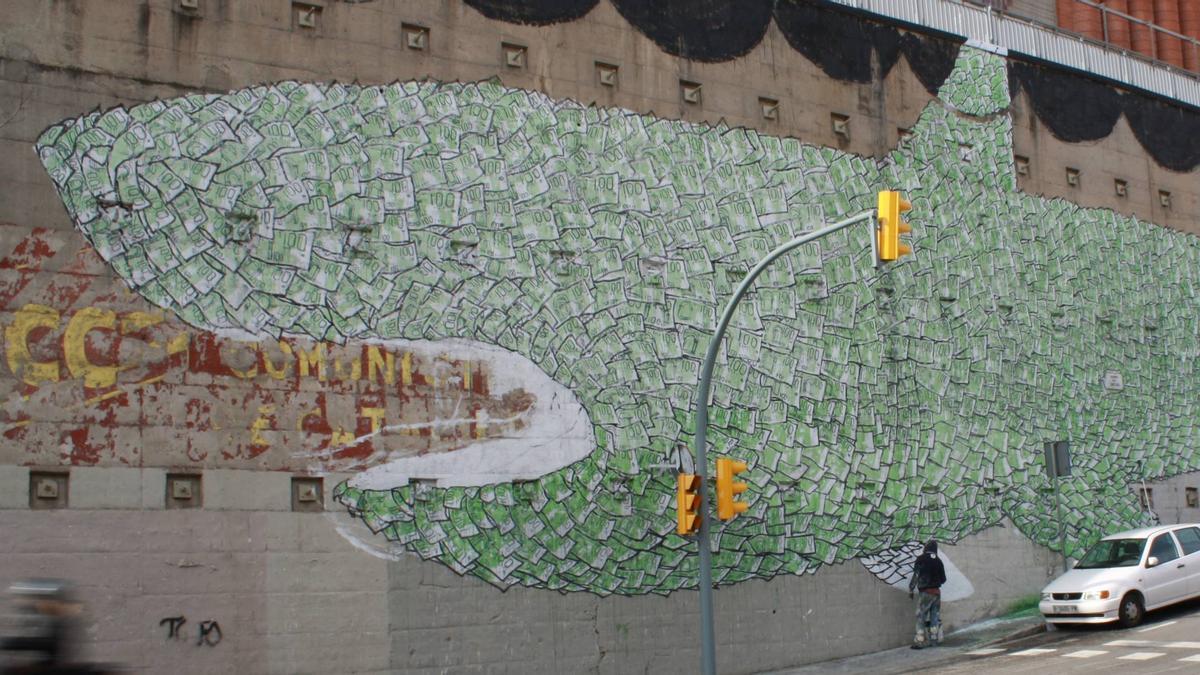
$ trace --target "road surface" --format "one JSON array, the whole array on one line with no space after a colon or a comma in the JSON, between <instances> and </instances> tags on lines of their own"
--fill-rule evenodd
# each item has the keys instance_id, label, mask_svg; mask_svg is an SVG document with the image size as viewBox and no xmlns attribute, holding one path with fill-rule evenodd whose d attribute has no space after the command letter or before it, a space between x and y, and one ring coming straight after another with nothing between
<instances>
[{"instance_id":1,"label":"road surface","mask_svg":"<svg viewBox=\"0 0 1200 675\"><path fill-rule=\"evenodd\" d=\"M1200 601L1194 601L1149 614L1144 624L1132 629L1098 626L1069 627L1012 644L972 650L952 664L923 668L922 673L954 674L1001 673L1043 673L1050 675L1065 673L1086 673L1093 675L1108 673L1200 673Z\"/></svg>"}]
</instances>

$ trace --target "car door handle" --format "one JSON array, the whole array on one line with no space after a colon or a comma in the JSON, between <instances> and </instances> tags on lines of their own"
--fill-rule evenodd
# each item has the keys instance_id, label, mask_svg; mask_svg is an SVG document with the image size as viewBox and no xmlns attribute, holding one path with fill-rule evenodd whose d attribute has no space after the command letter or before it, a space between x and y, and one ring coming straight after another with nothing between
<instances>
[{"instance_id":1,"label":"car door handle","mask_svg":"<svg viewBox=\"0 0 1200 675\"><path fill-rule=\"evenodd\" d=\"M1177 565L1177 568L1184 568L1186 565L1183 563L1181 563Z\"/></svg>"}]
</instances>

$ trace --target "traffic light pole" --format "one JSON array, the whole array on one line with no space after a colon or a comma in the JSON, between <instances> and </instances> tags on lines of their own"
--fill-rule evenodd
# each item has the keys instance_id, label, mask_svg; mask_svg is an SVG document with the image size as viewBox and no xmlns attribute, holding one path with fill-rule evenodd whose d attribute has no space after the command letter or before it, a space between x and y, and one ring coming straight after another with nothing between
<instances>
[{"instance_id":1,"label":"traffic light pole","mask_svg":"<svg viewBox=\"0 0 1200 675\"><path fill-rule=\"evenodd\" d=\"M738 286L725 308L708 347L701 373L696 400L696 427L694 443L695 471L699 477L700 515L700 526L697 540L699 552L702 675L716 675L712 596L712 561L710 532L711 510L708 505L706 438L708 422L708 409L712 372L724 335L737 306L758 276L778 258L799 247L857 223L874 219L876 211L870 210L793 239L774 249L751 270ZM872 231L872 250L876 250L876 237Z\"/></svg>"}]
</instances>

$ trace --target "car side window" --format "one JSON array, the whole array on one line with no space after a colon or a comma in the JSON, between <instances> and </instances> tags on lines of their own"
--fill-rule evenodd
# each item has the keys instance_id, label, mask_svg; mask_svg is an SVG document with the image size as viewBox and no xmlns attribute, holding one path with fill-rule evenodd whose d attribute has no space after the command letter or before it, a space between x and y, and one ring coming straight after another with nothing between
<instances>
[{"instance_id":1,"label":"car side window","mask_svg":"<svg viewBox=\"0 0 1200 675\"><path fill-rule=\"evenodd\" d=\"M1200 551L1200 528L1192 527L1187 528L1182 528L1173 532L1183 550L1183 555L1188 555Z\"/></svg>"},{"instance_id":2,"label":"car side window","mask_svg":"<svg viewBox=\"0 0 1200 675\"><path fill-rule=\"evenodd\" d=\"M1158 558L1160 564L1173 560L1179 557L1178 551L1172 538L1169 533L1165 533L1155 538L1151 545L1149 556Z\"/></svg>"}]
</instances>

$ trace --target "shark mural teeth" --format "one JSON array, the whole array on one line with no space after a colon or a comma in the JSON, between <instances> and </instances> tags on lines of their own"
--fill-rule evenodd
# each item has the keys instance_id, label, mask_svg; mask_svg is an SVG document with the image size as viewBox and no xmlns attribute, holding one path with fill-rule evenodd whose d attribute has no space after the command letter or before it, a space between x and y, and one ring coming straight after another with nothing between
<instances>
[{"instance_id":1,"label":"shark mural teeth","mask_svg":"<svg viewBox=\"0 0 1200 675\"><path fill-rule=\"evenodd\" d=\"M368 432L345 443L346 447L365 442L380 446L370 457L369 467L349 481L350 487L383 491L421 480L441 486L475 486L507 481L536 479L585 458L596 446L588 416L572 392L551 379L527 358L497 347L461 340L445 340L437 342L399 342L409 353L446 354L469 354L474 362L487 363L490 389L503 392L498 405L488 406L473 405L468 398L470 371L448 372L439 375L452 389L464 391L452 404L446 416L432 421L381 423ZM448 453L404 453L386 448L386 439L429 429L430 436L441 436L444 428L475 428L476 439ZM328 458L335 457L341 448L334 447L309 455L321 469ZM498 434L488 434L491 429L501 430Z\"/></svg>"},{"instance_id":2,"label":"shark mural teeth","mask_svg":"<svg viewBox=\"0 0 1200 675\"><path fill-rule=\"evenodd\" d=\"M779 261L737 313L716 373L710 435L715 453L747 461L750 510L715 532L714 579L722 584L800 573L859 557L882 579L893 582L905 546L934 537L947 543L1007 520L1037 543L1055 547L1058 533L1043 494L1042 440L1071 438L1076 476L1063 485L1070 552L1110 530L1145 520L1125 482L1200 468L1195 446L1197 361L1172 354L1196 354L1197 239L1109 212L1017 192L1004 59L968 46L961 50L954 72L900 147L880 161L743 129L698 125L581 105L499 85L414 82L369 86L288 82L96 112L49 128L36 148L73 221L116 273L143 298L206 331L333 341L474 341L512 354L516 377L537 380L518 364L529 363L560 388L539 387L538 404L588 427L505 441L545 469L539 476L475 484L456 463L435 480L382 464L337 487L336 499L383 541L492 583L604 594L665 593L697 584L692 543L673 534L673 473L686 463L699 361L721 304L750 266L772 247L802 231L871 207L878 188L902 189L912 201L916 256L880 272L871 268L865 231L832 237ZM1106 370L1122 372L1123 390L1102 387Z\"/></svg>"}]
</instances>

